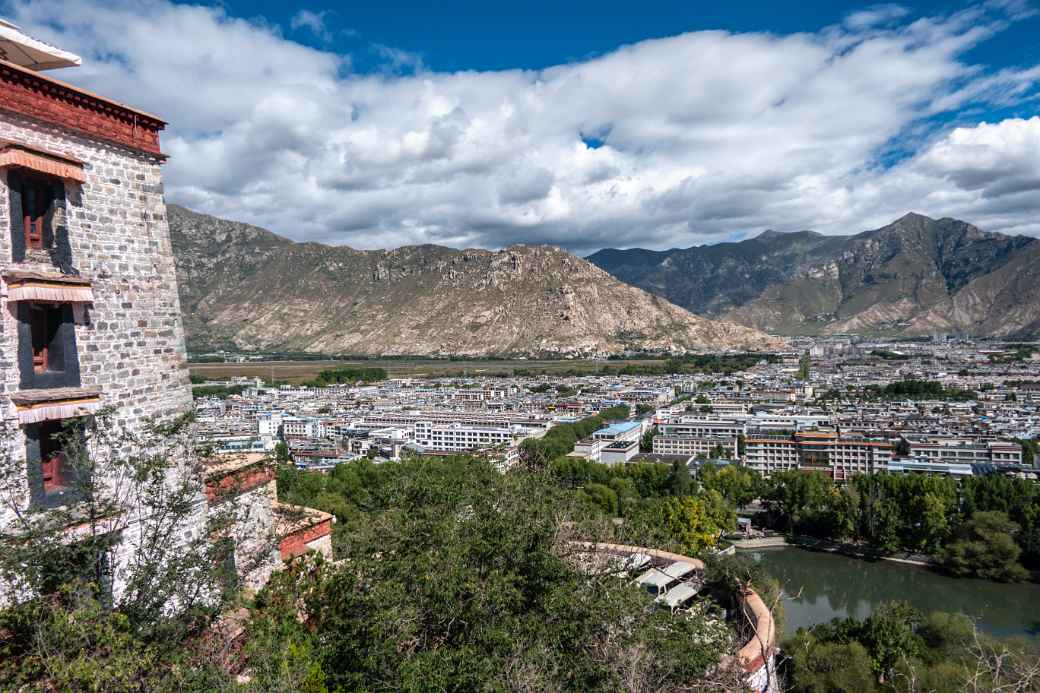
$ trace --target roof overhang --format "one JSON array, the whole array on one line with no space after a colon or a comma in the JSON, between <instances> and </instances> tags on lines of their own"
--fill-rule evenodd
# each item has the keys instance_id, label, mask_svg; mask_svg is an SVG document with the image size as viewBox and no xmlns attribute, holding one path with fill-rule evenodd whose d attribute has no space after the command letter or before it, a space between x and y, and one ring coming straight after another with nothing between
<instances>
[{"instance_id":1,"label":"roof overhang","mask_svg":"<svg viewBox=\"0 0 1040 693\"><path fill-rule=\"evenodd\" d=\"M35 71L80 66L82 61L78 55L65 51L27 35L17 26L0 18L0 58Z\"/></svg>"}]
</instances>

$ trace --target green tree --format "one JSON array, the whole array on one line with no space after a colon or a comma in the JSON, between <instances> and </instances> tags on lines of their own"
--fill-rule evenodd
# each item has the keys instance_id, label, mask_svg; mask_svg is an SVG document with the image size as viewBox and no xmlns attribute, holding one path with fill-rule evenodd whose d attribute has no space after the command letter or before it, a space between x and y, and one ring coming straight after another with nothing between
<instances>
[{"instance_id":1,"label":"green tree","mask_svg":"<svg viewBox=\"0 0 1040 693\"><path fill-rule=\"evenodd\" d=\"M653 426L641 437L640 444L640 451L646 453L652 452L653 446L653 440L656 436L658 432L657 426Z\"/></svg>"},{"instance_id":2,"label":"green tree","mask_svg":"<svg viewBox=\"0 0 1040 693\"><path fill-rule=\"evenodd\" d=\"M698 477L703 487L716 490L731 504L737 507L745 506L760 496L764 489L764 483L761 477L755 470L738 465L732 464L719 468L711 464L704 464L698 471Z\"/></svg>"},{"instance_id":3,"label":"green tree","mask_svg":"<svg viewBox=\"0 0 1040 693\"><path fill-rule=\"evenodd\" d=\"M290 452L288 446L285 442L278 442L275 446L275 459L280 463L285 463L291 460Z\"/></svg>"},{"instance_id":4,"label":"green tree","mask_svg":"<svg viewBox=\"0 0 1040 693\"><path fill-rule=\"evenodd\" d=\"M0 505L7 514L0 557L0 585L16 586L17 599L0 607L0 687L4 690L195 690L220 686L221 673L199 638L236 595L226 588L232 579L223 564L228 544L241 541L235 519L241 510L233 498L209 509L206 525L199 530L199 510L204 501L205 458L211 453L197 441L190 416L165 424L131 425L111 407L91 417L70 421L60 433L61 467L66 489L62 505L45 509L24 501L25 462L0 451ZM244 548L237 553L237 567L247 575L274 549L274 538L257 535L254 555ZM12 431L1 430L0 438L12 440Z\"/></svg>"},{"instance_id":5,"label":"green tree","mask_svg":"<svg viewBox=\"0 0 1040 693\"><path fill-rule=\"evenodd\" d=\"M796 693L868 693L879 690L876 676L873 671L871 658L865 647L860 642L822 642L810 633L801 629L788 648L791 659L789 667L790 679L790 690Z\"/></svg>"},{"instance_id":6,"label":"green tree","mask_svg":"<svg viewBox=\"0 0 1040 693\"><path fill-rule=\"evenodd\" d=\"M646 593L612 575L587 574L569 548L568 538L613 537L613 526L571 501L574 491L557 486L550 476L519 470L503 474L485 462L460 458L433 461L420 459L384 464L364 517L341 546L343 563L300 567L277 575L257 599L250 632L263 634L247 651L256 690L360 690L377 686L388 690L542 690L607 691L645 687L630 681L653 682L654 689L692 687L706 679L729 635L704 618L678 619L652 605Z\"/></svg>"},{"instance_id":7,"label":"green tree","mask_svg":"<svg viewBox=\"0 0 1040 693\"><path fill-rule=\"evenodd\" d=\"M1018 562L1022 552L1014 537L1020 530L1019 525L1008 518L1006 513L994 511L972 513L970 520L961 527L954 541L948 544L941 557L944 568L957 576L972 576L1001 581L1020 581L1028 578L1028 571Z\"/></svg>"},{"instance_id":8,"label":"green tree","mask_svg":"<svg viewBox=\"0 0 1040 693\"><path fill-rule=\"evenodd\" d=\"M797 373L797 377L799 380L806 381L810 379L811 363L811 358L808 350L806 350L799 359L799 368Z\"/></svg>"},{"instance_id":9,"label":"green tree","mask_svg":"<svg viewBox=\"0 0 1040 693\"><path fill-rule=\"evenodd\" d=\"M693 483L687 463L679 460L675 460L671 464L667 482L669 494L673 496L685 496L691 493L693 487Z\"/></svg>"},{"instance_id":10,"label":"green tree","mask_svg":"<svg viewBox=\"0 0 1040 693\"><path fill-rule=\"evenodd\" d=\"M707 491L696 497L687 496L667 498L664 508L667 526L679 545L681 552L698 555L706 549L714 547L723 532L736 529L736 515L718 492L712 490Z\"/></svg>"}]
</instances>

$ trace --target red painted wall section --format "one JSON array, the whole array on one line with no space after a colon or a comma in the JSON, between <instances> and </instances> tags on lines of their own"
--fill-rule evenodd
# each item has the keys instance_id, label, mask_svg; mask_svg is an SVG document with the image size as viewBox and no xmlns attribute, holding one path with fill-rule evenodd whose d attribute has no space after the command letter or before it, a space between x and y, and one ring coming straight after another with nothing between
<instances>
[{"instance_id":1,"label":"red painted wall section","mask_svg":"<svg viewBox=\"0 0 1040 693\"><path fill-rule=\"evenodd\" d=\"M271 482L275 477L274 467L261 465L248 467L244 469L231 472L225 476L208 479L206 483L205 491L208 502L213 503L225 497L242 494Z\"/></svg>"},{"instance_id":2,"label":"red painted wall section","mask_svg":"<svg viewBox=\"0 0 1040 693\"><path fill-rule=\"evenodd\" d=\"M308 551L307 545L316 539L331 534L332 530L332 519L328 518L303 530L287 536L280 541L280 554L283 561L287 561Z\"/></svg>"},{"instance_id":3,"label":"red painted wall section","mask_svg":"<svg viewBox=\"0 0 1040 693\"><path fill-rule=\"evenodd\" d=\"M166 126L161 120L133 110L9 64L0 62L0 109L62 127L86 136L104 140L162 158L158 133Z\"/></svg>"}]
</instances>

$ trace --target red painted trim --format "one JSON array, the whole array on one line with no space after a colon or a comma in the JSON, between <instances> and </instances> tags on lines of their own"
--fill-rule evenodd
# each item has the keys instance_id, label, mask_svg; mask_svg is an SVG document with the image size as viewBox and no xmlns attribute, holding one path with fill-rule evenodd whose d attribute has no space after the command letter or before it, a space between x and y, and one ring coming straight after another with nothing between
<instances>
[{"instance_id":1,"label":"red painted trim","mask_svg":"<svg viewBox=\"0 0 1040 693\"><path fill-rule=\"evenodd\" d=\"M159 133L165 126L164 122L155 117L6 62L0 61L0 109L64 128L86 136L104 140L159 157L164 157L160 148Z\"/></svg>"},{"instance_id":2,"label":"red painted trim","mask_svg":"<svg viewBox=\"0 0 1040 693\"><path fill-rule=\"evenodd\" d=\"M213 479L207 480L205 491L207 500L211 503L233 495L240 495L265 485L275 479L275 472L274 467L269 465L256 467L252 466L244 469L232 471L228 475Z\"/></svg>"}]
</instances>

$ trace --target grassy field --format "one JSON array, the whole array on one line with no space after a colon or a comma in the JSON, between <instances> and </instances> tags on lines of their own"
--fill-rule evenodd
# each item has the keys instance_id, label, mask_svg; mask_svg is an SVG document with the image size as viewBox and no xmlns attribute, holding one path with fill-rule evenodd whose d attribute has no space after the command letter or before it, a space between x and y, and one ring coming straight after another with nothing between
<instances>
[{"instance_id":1,"label":"grassy field","mask_svg":"<svg viewBox=\"0 0 1040 693\"><path fill-rule=\"evenodd\" d=\"M230 363L190 363L189 368L192 375L212 380L224 380L237 376L260 377L268 380L298 383L312 379L322 370L338 366L378 367L385 368L391 378L412 377L469 376L511 374L517 369L542 374L550 374L576 370L598 372L603 366L620 367L627 364L659 364L663 361L653 360L495 360L454 361L431 359L389 359L385 360L341 361L283 361Z\"/></svg>"}]
</instances>

